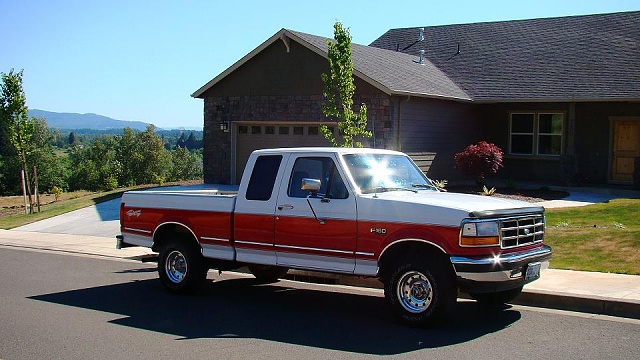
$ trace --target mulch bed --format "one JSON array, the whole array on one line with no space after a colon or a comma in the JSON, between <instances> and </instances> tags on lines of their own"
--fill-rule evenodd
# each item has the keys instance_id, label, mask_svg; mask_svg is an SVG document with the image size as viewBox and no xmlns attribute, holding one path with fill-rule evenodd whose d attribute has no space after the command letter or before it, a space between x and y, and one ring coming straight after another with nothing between
<instances>
[{"instance_id":1,"label":"mulch bed","mask_svg":"<svg viewBox=\"0 0 640 360\"><path fill-rule=\"evenodd\" d=\"M550 200L555 200L564 198L570 195L568 192L564 191L552 190L543 188L539 189L517 189L497 188L495 193L491 196L531 202L538 202ZM481 186L449 186L445 188L449 192L463 193L480 195L484 195Z\"/></svg>"}]
</instances>

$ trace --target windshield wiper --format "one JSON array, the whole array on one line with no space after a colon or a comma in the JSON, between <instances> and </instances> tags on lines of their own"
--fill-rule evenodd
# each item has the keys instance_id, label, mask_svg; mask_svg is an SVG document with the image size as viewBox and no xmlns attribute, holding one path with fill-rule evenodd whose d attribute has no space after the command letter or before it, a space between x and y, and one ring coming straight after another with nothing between
<instances>
[{"instance_id":1,"label":"windshield wiper","mask_svg":"<svg viewBox=\"0 0 640 360\"><path fill-rule=\"evenodd\" d=\"M417 188L430 188L436 190L440 190L437 187L432 184L413 184L410 186Z\"/></svg>"},{"instance_id":2,"label":"windshield wiper","mask_svg":"<svg viewBox=\"0 0 640 360\"><path fill-rule=\"evenodd\" d=\"M368 189L361 191L364 193L370 193L375 192L373 193L392 191L408 191L416 193L418 192L417 190L409 188L397 187L386 187L378 186L380 187L376 187Z\"/></svg>"}]
</instances>

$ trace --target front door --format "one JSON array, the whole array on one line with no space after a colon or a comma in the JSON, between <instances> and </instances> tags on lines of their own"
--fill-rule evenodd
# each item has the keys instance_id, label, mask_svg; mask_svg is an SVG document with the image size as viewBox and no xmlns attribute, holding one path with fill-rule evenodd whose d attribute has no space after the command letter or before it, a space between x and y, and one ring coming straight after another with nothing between
<instances>
[{"instance_id":1,"label":"front door","mask_svg":"<svg viewBox=\"0 0 640 360\"><path fill-rule=\"evenodd\" d=\"M275 214L275 241L276 259L278 266L295 267L345 273L353 273L355 268L356 235L356 201L352 191L347 188L344 175L336 165L336 159L325 154L319 155L306 154L290 157L285 173L291 174L290 178L281 182ZM301 183L304 178L321 180L321 187L317 194L301 190Z\"/></svg>"},{"instance_id":2,"label":"front door","mask_svg":"<svg viewBox=\"0 0 640 360\"><path fill-rule=\"evenodd\" d=\"M612 170L611 179L615 181L632 181L634 172L634 162L636 157L640 156L640 121L622 120L613 121L613 139L612 162Z\"/></svg>"}]
</instances>

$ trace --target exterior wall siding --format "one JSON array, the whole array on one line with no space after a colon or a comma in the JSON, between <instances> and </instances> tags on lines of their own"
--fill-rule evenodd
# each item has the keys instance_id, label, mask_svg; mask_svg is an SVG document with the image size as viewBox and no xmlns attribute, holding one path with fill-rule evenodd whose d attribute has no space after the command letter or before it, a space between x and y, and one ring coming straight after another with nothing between
<instances>
[{"instance_id":1,"label":"exterior wall siding","mask_svg":"<svg viewBox=\"0 0 640 360\"><path fill-rule=\"evenodd\" d=\"M535 181L572 185L589 184L606 184L610 179L611 144L612 136L610 126L610 117L640 116L640 103L589 102L587 103L517 103L482 105L482 126L485 131L486 140L494 143L505 151L504 167L496 176L504 179ZM561 112L565 114L565 121L563 131L563 154L559 156L523 156L509 155L509 113L523 111L546 111Z\"/></svg>"},{"instance_id":2,"label":"exterior wall siding","mask_svg":"<svg viewBox=\"0 0 640 360\"><path fill-rule=\"evenodd\" d=\"M610 172L610 167L612 152L612 137L611 120L615 117L640 117L640 102L630 103L576 103L576 153L577 171L574 179L576 183L606 183L611 179Z\"/></svg>"},{"instance_id":3,"label":"exterior wall siding","mask_svg":"<svg viewBox=\"0 0 640 360\"><path fill-rule=\"evenodd\" d=\"M455 168L454 156L468 145L482 139L477 135L480 130L478 126L479 114L475 105L465 103L419 98L398 98L396 102L400 112L400 150L407 153L432 153L433 159L428 169L423 168L429 177L436 179L458 180L463 178L463 174Z\"/></svg>"}]
</instances>

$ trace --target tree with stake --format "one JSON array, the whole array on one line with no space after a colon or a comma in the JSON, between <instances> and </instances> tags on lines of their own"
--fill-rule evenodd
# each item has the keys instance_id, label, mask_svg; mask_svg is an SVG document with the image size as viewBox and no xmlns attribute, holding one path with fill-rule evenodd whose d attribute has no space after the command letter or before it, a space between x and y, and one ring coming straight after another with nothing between
<instances>
[{"instance_id":1,"label":"tree with stake","mask_svg":"<svg viewBox=\"0 0 640 360\"><path fill-rule=\"evenodd\" d=\"M362 143L355 139L359 137L371 137L372 133L366 130L367 122L367 108L365 104L361 104L359 112L355 113L352 109L353 103L353 96L355 91L350 32L339 22L335 22L334 27L334 37L335 41L327 40L330 73L321 75L325 88L323 94L325 101L322 105L322 111L326 117L339 120L338 125L339 132L342 136L342 142L337 141L335 135L326 125L322 125L320 129L325 138L335 147L362 147Z\"/></svg>"},{"instance_id":2,"label":"tree with stake","mask_svg":"<svg viewBox=\"0 0 640 360\"><path fill-rule=\"evenodd\" d=\"M26 97L22 85L22 81L23 71L15 73L13 69L7 74L1 73L2 82L0 85L0 123L6 127L9 139L16 152L25 174L29 174L27 162L27 156L29 152L29 144L35 130L35 122L28 118L28 110L26 104ZM30 211L33 212L32 198L30 182L27 175L26 183L29 199Z\"/></svg>"}]
</instances>

